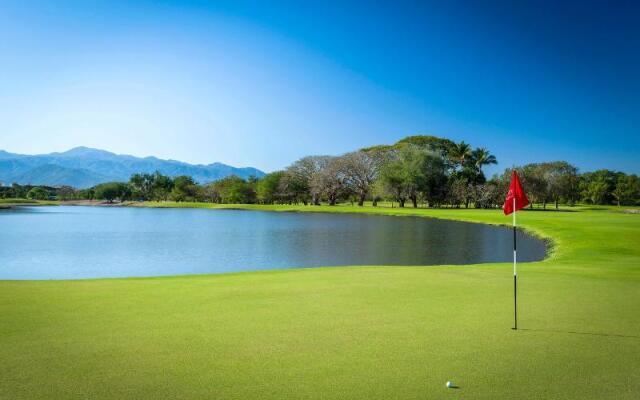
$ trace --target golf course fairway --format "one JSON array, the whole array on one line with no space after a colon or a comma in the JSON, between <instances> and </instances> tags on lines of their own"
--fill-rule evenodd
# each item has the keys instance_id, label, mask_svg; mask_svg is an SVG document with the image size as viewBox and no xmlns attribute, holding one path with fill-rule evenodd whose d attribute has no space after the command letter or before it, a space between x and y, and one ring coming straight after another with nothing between
<instances>
[{"instance_id":1,"label":"golf course fairway","mask_svg":"<svg viewBox=\"0 0 640 400\"><path fill-rule=\"evenodd\" d=\"M575 208L570 212L519 211L517 225L553 241L552 254L543 262L519 264L519 331L512 330L513 308L511 263L464 266L392 267L337 267L198 276L64 281L0 281L0 399L447 399L640 399L640 215L613 208ZM500 210L409 209L338 206L238 206L228 207L279 211L362 212L398 215L415 215L486 223L511 224ZM445 382L453 381L459 388L446 389Z\"/></svg>"}]
</instances>

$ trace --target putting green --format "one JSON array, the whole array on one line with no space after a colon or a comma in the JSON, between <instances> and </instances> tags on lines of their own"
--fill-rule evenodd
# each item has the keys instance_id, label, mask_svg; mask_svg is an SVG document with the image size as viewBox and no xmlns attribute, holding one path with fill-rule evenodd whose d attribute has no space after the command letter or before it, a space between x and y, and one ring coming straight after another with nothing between
<instances>
[{"instance_id":1,"label":"putting green","mask_svg":"<svg viewBox=\"0 0 640 400\"><path fill-rule=\"evenodd\" d=\"M640 215L626 214L613 209L580 209L574 212L519 212L519 225L554 241L554 253L544 262L521 264L519 277L520 331L512 331L512 273L510 264L428 267L342 267L183 277L72 281L1 281L0 290L0 399L104 398L193 399L373 398L566 399L636 399L640 397ZM338 207L245 206L252 209L354 212L427 216L488 223L511 223L499 210L444 210ZM446 389L448 379L460 388Z\"/></svg>"}]
</instances>

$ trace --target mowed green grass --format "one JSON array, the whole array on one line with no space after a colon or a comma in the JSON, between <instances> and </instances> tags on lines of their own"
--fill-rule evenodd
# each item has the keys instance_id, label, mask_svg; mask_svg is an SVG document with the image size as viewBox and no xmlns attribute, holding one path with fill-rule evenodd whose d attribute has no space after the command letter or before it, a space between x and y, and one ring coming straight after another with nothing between
<instances>
[{"instance_id":1,"label":"mowed green grass","mask_svg":"<svg viewBox=\"0 0 640 400\"><path fill-rule=\"evenodd\" d=\"M554 251L545 262L520 264L519 309L521 331L512 331L512 264L423 267L340 267L201 276L73 281L0 281L0 399L104 398L109 399L449 399L640 399L640 215L626 214L612 208L601 210L581 209L575 212L519 212L520 226L554 241ZM512 221L497 210L445 210L338 207L245 206L251 209L351 212L425 216L501 224ZM459 389L445 389L447 379L455 382Z\"/></svg>"},{"instance_id":2,"label":"mowed green grass","mask_svg":"<svg viewBox=\"0 0 640 400\"><path fill-rule=\"evenodd\" d=\"M0 199L0 207L4 208L9 207L23 205L58 205L59 203L58 201L42 200L20 199L8 198L10 199Z\"/></svg>"}]
</instances>

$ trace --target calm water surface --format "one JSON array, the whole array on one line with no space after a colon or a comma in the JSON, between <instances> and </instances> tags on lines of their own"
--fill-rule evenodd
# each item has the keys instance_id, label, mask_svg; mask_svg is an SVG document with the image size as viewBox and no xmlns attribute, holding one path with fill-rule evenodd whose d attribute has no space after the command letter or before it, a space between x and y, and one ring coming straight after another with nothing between
<instances>
[{"instance_id":1,"label":"calm water surface","mask_svg":"<svg viewBox=\"0 0 640 400\"><path fill-rule=\"evenodd\" d=\"M195 274L286 268L349 265L422 265L506 262L512 260L512 231L508 228L424 218L313 213L285 213L232 210L122 208L58 206L54 207L26 207L0 211L0 279L67 279ZM518 232L518 256L521 261L541 260L545 254L544 242Z\"/></svg>"}]
</instances>

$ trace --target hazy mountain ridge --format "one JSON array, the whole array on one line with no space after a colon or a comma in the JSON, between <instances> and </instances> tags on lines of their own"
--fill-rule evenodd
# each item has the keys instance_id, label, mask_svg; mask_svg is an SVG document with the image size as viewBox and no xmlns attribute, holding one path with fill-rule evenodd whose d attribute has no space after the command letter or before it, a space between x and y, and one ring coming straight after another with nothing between
<instances>
[{"instance_id":1,"label":"hazy mountain ridge","mask_svg":"<svg viewBox=\"0 0 640 400\"><path fill-rule=\"evenodd\" d=\"M67 185L79 188L84 188L108 181L128 181L131 175L135 173L152 173L156 171L169 176L187 175L192 176L198 183L206 183L231 175L235 175L245 178L253 175L258 177L263 176L264 172L252 167L238 168L220 163L214 163L206 165L189 163L172 160L164 160L153 157L137 157L129 155L120 155L102 150L85 147L77 147L65 152L53 153L38 155L29 155L15 154L0 150L0 180L5 186L12 183L45 185L56 186Z\"/></svg>"}]
</instances>

